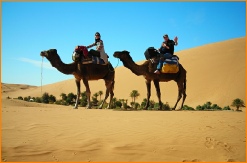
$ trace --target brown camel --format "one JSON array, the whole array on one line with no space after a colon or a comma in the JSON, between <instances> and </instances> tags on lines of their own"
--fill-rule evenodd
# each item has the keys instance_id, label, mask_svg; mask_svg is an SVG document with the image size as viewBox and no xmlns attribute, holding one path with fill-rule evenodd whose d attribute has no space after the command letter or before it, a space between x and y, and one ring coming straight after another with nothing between
<instances>
[{"instance_id":1,"label":"brown camel","mask_svg":"<svg viewBox=\"0 0 247 163\"><path fill-rule=\"evenodd\" d=\"M145 62L141 65L138 65L133 61L131 56L130 56L128 51L123 51L121 52L117 51L114 53L114 57L118 58L123 62L124 66L131 70L132 72L138 76L142 75L146 79L147 95L147 103L145 107L146 111L149 106L149 102L151 94L150 90L151 88L151 81L153 81L155 86L159 102L159 110L162 110L162 106L160 89L159 82L167 82L173 80L177 83L178 89L178 96L177 101L173 109L174 110L175 110L178 103L183 96L183 102L182 100L181 109L183 106L184 102L186 98L186 71L180 63L179 66L179 71L176 73L158 74L160 75L153 73L156 69L157 63L154 64L149 60Z\"/></svg>"},{"instance_id":2,"label":"brown camel","mask_svg":"<svg viewBox=\"0 0 247 163\"><path fill-rule=\"evenodd\" d=\"M72 74L74 75L76 84L77 86L77 97L76 102L74 108L76 109L78 108L79 98L81 93L80 92L80 81L82 80L86 88L87 97L87 101L88 103L87 108L91 108L90 99L91 94L88 81L91 80L95 80L104 79L106 87L106 90L105 97L102 103L99 107L101 109L103 106L110 93L110 101L108 107L109 109L111 106L112 99L114 95L113 91L114 87L114 83L115 73L114 69L110 63L106 65L92 64L94 63L88 64L82 64L82 63L78 61L70 63L71 64L66 64L62 62L58 54L56 49L49 49L51 50L43 51L39 55L46 57L50 62L52 66L62 73L67 75Z\"/></svg>"}]
</instances>

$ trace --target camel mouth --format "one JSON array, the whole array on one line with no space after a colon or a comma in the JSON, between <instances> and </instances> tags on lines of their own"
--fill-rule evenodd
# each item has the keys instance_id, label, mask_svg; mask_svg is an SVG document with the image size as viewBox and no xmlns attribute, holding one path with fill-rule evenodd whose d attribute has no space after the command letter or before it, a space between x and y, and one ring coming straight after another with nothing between
<instances>
[{"instance_id":1,"label":"camel mouth","mask_svg":"<svg viewBox=\"0 0 247 163\"><path fill-rule=\"evenodd\" d=\"M118 58L119 57L117 53L118 52L114 52L113 56L116 58Z\"/></svg>"},{"instance_id":2,"label":"camel mouth","mask_svg":"<svg viewBox=\"0 0 247 163\"><path fill-rule=\"evenodd\" d=\"M47 56L47 52L45 51L41 51L40 56L44 57Z\"/></svg>"},{"instance_id":3,"label":"camel mouth","mask_svg":"<svg viewBox=\"0 0 247 163\"><path fill-rule=\"evenodd\" d=\"M117 51L115 51L113 55L115 58L120 58L122 53L123 52Z\"/></svg>"}]
</instances>

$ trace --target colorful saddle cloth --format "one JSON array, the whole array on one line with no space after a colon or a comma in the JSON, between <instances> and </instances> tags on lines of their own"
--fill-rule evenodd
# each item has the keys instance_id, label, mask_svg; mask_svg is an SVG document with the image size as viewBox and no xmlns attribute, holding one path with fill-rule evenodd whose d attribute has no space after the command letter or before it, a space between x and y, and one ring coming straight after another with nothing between
<instances>
[{"instance_id":1,"label":"colorful saddle cloth","mask_svg":"<svg viewBox=\"0 0 247 163\"><path fill-rule=\"evenodd\" d=\"M84 59L82 60L82 64L92 64L90 63L97 64L106 65L103 59L100 58L95 56L92 56L92 58Z\"/></svg>"},{"instance_id":2,"label":"colorful saddle cloth","mask_svg":"<svg viewBox=\"0 0 247 163\"><path fill-rule=\"evenodd\" d=\"M178 62L179 58L176 56L174 56L168 59L165 59L163 63L163 65L161 71L163 73L177 73L179 70L179 60Z\"/></svg>"}]
</instances>

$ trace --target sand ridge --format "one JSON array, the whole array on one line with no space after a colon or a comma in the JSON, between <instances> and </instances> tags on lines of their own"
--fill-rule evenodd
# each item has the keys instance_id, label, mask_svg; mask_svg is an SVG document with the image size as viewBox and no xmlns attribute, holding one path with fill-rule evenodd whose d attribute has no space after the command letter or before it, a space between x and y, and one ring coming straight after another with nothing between
<instances>
[{"instance_id":1,"label":"sand ridge","mask_svg":"<svg viewBox=\"0 0 247 163\"><path fill-rule=\"evenodd\" d=\"M210 44L177 52L175 53L180 57L180 62L187 71L187 97L185 104L194 107L201 105L208 101L215 103L223 107L231 104L232 100L239 97L245 101L246 97L245 93L246 87L245 71L246 69L246 52L245 47L246 41L244 37ZM115 87L114 92L117 99L127 99L131 102L130 92L133 90L138 90L140 94L136 101L140 103L146 96L146 90L145 79L141 76L136 76L128 69L122 66L116 68ZM14 93L8 92L2 92L3 97L9 96L13 98L17 95L24 96L41 97L43 92L47 92L57 97L57 99L61 99L60 94L65 93L67 94L71 92L76 94L76 85L72 75L71 79L67 80L42 86L42 93L40 86L36 87L31 87L24 90L20 89ZM160 82L161 94L162 100L164 103L168 102L172 107L175 103L177 98L177 84L173 81L168 82ZM101 90L105 93L105 86L103 80L99 80L95 81L89 81L91 92L93 94ZM151 100L158 101L153 83L151 84ZM85 87L81 81L81 91L85 91ZM130 55L141 55L134 52L130 52ZM139 61L136 63L140 64L145 61Z\"/></svg>"}]
</instances>

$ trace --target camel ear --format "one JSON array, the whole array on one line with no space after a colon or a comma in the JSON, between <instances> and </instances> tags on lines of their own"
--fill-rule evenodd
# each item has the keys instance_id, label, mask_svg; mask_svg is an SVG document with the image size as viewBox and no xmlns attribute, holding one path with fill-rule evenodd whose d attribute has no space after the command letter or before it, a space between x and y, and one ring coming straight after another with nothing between
<instances>
[{"instance_id":1,"label":"camel ear","mask_svg":"<svg viewBox=\"0 0 247 163\"><path fill-rule=\"evenodd\" d=\"M126 50L123 51L123 52L128 54L130 53Z\"/></svg>"}]
</instances>

